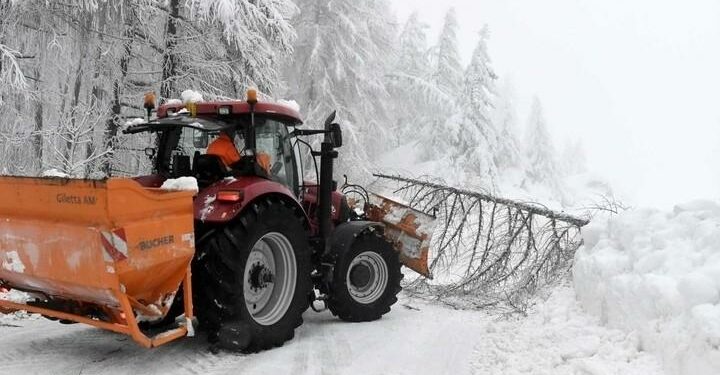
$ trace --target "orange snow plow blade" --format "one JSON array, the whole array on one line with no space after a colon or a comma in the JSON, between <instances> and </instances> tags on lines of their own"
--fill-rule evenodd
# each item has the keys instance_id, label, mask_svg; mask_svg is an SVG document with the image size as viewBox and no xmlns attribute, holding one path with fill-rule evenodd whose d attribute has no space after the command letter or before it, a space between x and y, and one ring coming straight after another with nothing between
<instances>
[{"instance_id":1,"label":"orange snow plow blade","mask_svg":"<svg viewBox=\"0 0 720 375\"><path fill-rule=\"evenodd\" d=\"M369 193L370 200L365 207L365 211L369 219L373 221L382 222L385 226L385 236L394 246L399 253L401 262L406 266L422 275L432 279L431 273L428 267L428 261L431 238L435 227L435 217L390 199L374 193Z\"/></svg>"},{"instance_id":2,"label":"orange snow plow blade","mask_svg":"<svg viewBox=\"0 0 720 375\"><path fill-rule=\"evenodd\" d=\"M45 178L0 177L0 287L28 292L31 297L25 304L0 299L0 310L25 310L52 318L83 323L129 335L144 347L154 347L193 333L190 265L194 252L192 193L147 189L130 179L112 179L100 181ZM139 328L138 323L147 320L161 320L166 314L182 282L185 320L173 328L150 337Z\"/></svg>"}]
</instances>

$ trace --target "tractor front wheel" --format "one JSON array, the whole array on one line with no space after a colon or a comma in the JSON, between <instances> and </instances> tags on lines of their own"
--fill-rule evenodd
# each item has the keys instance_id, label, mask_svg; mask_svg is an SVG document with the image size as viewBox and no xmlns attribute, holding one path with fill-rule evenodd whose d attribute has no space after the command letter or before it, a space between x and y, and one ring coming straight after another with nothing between
<instances>
[{"instance_id":1,"label":"tractor front wheel","mask_svg":"<svg viewBox=\"0 0 720 375\"><path fill-rule=\"evenodd\" d=\"M328 306L332 313L344 321L359 322L377 320L390 311L392 305L397 302L397 295L401 290L400 283L403 277L398 254L386 240L377 231L367 230L356 237L350 248L343 253L336 253L336 261Z\"/></svg>"}]
</instances>

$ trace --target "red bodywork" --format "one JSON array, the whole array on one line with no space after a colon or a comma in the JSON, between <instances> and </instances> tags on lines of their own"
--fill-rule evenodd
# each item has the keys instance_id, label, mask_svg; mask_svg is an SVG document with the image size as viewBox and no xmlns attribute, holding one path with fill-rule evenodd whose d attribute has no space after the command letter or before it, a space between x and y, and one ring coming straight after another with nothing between
<instances>
[{"instance_id":1,"label":"red bodywork","mask_svg":"<svg viewBox=\"0 0 720 375\"><path fill-rule=\"evenodd\" d=\"M317 218L318 218L317 211L319 207L318 204L318 190L316 186L310 186L305 189L302 199L302 204L307 214L311 218L311 223L313 227L318 227ZM343 202L345 199L344 195L336 191L333 191L331 197L331 219L334 225L342 221L343 209ZM310 184L306 182L306 186Z\"/></svg>"},{"instance_id":2,"label":"red bodywork","mask_svg":"<svg viewBox=\"0 0 720 375\"><path fill-rule=\"evenodd\" d=\"M264 102L257 102L254 107L254 112L261 116L273 118L287 123L292 126L297 126L302 124L302 120L298 111L283 104ZM195 104L197 116L216 116L220 107L230 107L231 111L230 116L246 114L250 114L250 105L244 101L214 101L212 102L201 102ZM163 118L168 116L168 109L176 113L182 109L188 107L184 104L167 104L160 106L157 110L157 118Z\"/></svg>"},{"instance_id":3,"label":"red bodywork","mask_svg":"<svg viewBox=\"0 0 720 375\"><path fill-rule=\"evenodd\" d=\"M195 219L206 223L222 223L230 221L234 218L251 202L263 195L270 194L282 196L296 204L303 211L312 235L318 234L317 211L318 207L317 196L317 188L313 186L305 188L302 195L302 202L298 202L294 194L285 186L279 183L256 176L244 176L236 178L230 176L200 191L194 199L194 213ZM343 194L333 190L332 195L331 219L334 225L344 220L343 203L345 198ZM153 188L159 188L166 179L161 176L157 175L138 176L134 180L138 182L143 186ZM236 202L226 202L217 200L218 192L234 191L241 192L242 199Z\"/></svg>"},{"instance_id":4,"label":"red bodywork","mask_svg":"<svg viewBox=\"0 0 720 375\"><path fill-rule=\"evenodd\" d=\"M285 186L277 182L254 176L243 176L236 178L231 177L220 181L206 188L199 192L194 201L194 209L196 219L207 223L223 223L231 220L238 214L251 202L263 195L272 194L282 196L292 201L299 206L299 204L293 193ZM222 191L234 191L241 192L242 199L237 202L224 202L217 199L218 193Z\"/></svg>"},{"instance_id":5,"label":"red bodywork","mask_svg":"<svg viewBox=\"0 0 720 375\"><path fill-rule=\"evenodd\" d=\"M204 189L197 194L194 201L194 209L195 219L207 223L223 223L232 220L252 201L265 194L272 194L285 197L288 201L292 201L303 211L312 235L316 235L318 231L317 214L318 205L317 198L318 194L317 187L312 186L304 189L301 204L295 194L282 184L259 177L251 176L242 176L234 178L227 178ZM292 126L302 125L302 121L298 111L283 104L264 102L257 102L252 110L259 116L273 118ZM246 101L219 101L195 103L195 114L199 117L217 117L219 107L230 107L230 116L247 114L251 113L251 107ZM335 190L332 194L331 217L334 225L343 220L344 210L344 196ZM157 118L168 117L168 113L176 113L189 106L179 103L161 105L157 110ZM151 175L134 178L143 186L156 188L161 186L165 179L157 175ZM222 191L234 191L241 192L242 199L236 202L226 202L217 200L218 192Z\"/></svg>"}]
</instances>

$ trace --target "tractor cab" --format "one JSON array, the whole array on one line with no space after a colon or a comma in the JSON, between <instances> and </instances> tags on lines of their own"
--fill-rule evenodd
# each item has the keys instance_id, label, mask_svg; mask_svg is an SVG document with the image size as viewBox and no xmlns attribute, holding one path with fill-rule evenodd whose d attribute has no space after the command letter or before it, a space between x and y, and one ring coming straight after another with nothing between
<instances>
[{"instance_id":1,"label":"tractor cab","mask_svg":"<svg viewBox=\"0 0 720 375\"><path fill-rule=\"evenodd\" d=\"M302 125L299 114L296 110L282 104L257 102L253 105L244 101L222 101L197 103L163 105L157 109L157 119L125 129L128 134L152 132L157 134L156 146L145 150L146 154L153 159L154 174L164 179L191 176L197 179L201 189L227 177L256 176L280 183L298 196L302 179L298 149L288 128ZM230 138L235 153L239 158L229 165L219 156L207 150L221 137Z\"/></svg>"}]
</instances>

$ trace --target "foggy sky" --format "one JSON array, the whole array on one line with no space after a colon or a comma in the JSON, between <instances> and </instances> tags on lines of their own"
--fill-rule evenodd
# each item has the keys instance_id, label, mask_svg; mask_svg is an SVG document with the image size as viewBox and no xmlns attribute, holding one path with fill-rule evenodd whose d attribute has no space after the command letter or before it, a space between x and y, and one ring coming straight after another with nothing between
<instances>
[{"instance_id":1,"label":"foggy sky","mask_svg":"<svg viewBox=\"0 0 720 375\"><path fill-rule=\"evenodd\" d=\"M485 22L490 26L491 36L489 48L497 74L512 80L517 93L522 129L532 95L537 94L543 103L556 148L560 150L567 139L580 138L586 149L589 168L610 181L618 193L633 205L669 206L696 198L720 199L720 193L720 76L720 0L659 1L645 0L447 0L442 2L425 0L391 0L401 24L413 10L418 10L421 19L431 25L430 41L434 42L447 8L452 5L456 7L461 30L459 36L463 59L467 62L477 40L477 33Z\"/></svg>"}]
</instances>

